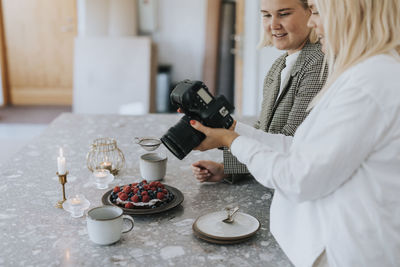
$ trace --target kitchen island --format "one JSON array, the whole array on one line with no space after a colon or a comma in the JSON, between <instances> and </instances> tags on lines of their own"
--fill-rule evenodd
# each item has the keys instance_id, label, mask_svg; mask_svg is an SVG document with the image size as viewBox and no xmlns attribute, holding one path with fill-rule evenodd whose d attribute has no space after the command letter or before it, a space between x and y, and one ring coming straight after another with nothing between
<instances>
[{"instance_id":1,"label":"kitchen island","mask_svg":"<svg viewBox=\"0 0 400 267\"><path fill-rule=\"evenodd\" d=\"M1 234L0 255L0 266L292 266L269 231L269 211L272 195L272 191L262 186L253 179L245 179L235 184L223 183L199 183L192 174L190 164L202 159L222 161L222 151L218 150L203 152L193 151L183 160L177 159L161 145L157 150L167 153L168 159L166 176L162 182L180 190L184 196L184 202L177 207L160 214L148 215L133 215L135 226L131 232L124 234L119 242L108 246L99 246L89 240L86 227L86 217L72 218L67 211L54 207L58 200L62 199L61 187L57 175L57 158L59 147L63 147L67 168L69 172L65 186L67 198L82 193L91 203L90 208L103 205L101 199L104 194L114 186L140 181L139 160L140 155L147 152L133 142L133 138L147 136L160 137L182 116L177 114L133 116L109 115L84 115L65 113L54 120L44 132L1 165L0 174L0 224ZM241 212L250 214L261 222L261 226L256 235L243 243L231 245L217 245L199 239L193 234L192 225L200 215L222 210L230 204L239 204ZM100 137L111 137L117 139L117 145L125 155L126 163L108 189L99 190L89 180L91 174L86 165L86 156L93 140ZM252 118L246 118L244 122L253 123Z\"/></svg>"}]
</instances>

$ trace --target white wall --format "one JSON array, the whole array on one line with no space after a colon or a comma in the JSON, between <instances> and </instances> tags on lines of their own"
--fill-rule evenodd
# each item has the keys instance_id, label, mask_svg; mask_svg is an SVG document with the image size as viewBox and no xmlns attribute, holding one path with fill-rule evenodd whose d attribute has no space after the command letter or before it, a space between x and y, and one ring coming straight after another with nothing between
<instances>
[{"instance_id":1,"label":"white wall","mask_svg":"<svg viewBox=\"0 0 400 267\"><path fill-rule=\"evenodd\" d=\"M206 14L207 0L158 0L156 6L158 10L158 14L156 14L157 28L151 35L158 48L158 60L159 64L167 64L172 65L172 81L175 82L185 79L202 79L202 74L205 39ZM108 22L110 14L110 1L117 1L115 0L77 0L78 8L78 31L80 36L101 36L108 35L109 27ZM98 21L95 25L88 23L84 21ZM90 12L91 19L88 18L88 8Z\"/></svg>"},{"instance_id":2,"label":"white wall","mask_svg":"<svg viewBox=\"0 0 400 267\"><path fill-rule=\"evenodd\" d=\"M154 40L158 46L158 62L161 64L168 64L173 65L172 70L172 82L177 82L186 79L192 79L201 80L203 76L202 74L205 40L206 12L207 0L159 0L158 5L158 27L156 31L153 35Z\"/></svg>"},{"instance_id":3,"label":"white wall","mask_svg":"<svg viewBox=\"0 0 400 267\"><path fill-rule=\"evenodd\" d=\"M127 37L78 37L75 41L74 70L73 113L89 113L93 114L100 113L104 114L109 113L119 113L139 115L147 113L150 109L151 45L151 39L148 37Z\"/></svg>"},{"instance_id":4,"label":"white wall","mask_svg":"<svg viewBox=\"0 0 400 267\"><path fill-rule=\"evenodd\" d=\"M112 36L116 37L123 36L133 36L137 35L138 28L137 21L137 0L77 0L78 28L78 34L80 37L87 36L91 37L98 36Z\"/></svg>"}]
</instances>

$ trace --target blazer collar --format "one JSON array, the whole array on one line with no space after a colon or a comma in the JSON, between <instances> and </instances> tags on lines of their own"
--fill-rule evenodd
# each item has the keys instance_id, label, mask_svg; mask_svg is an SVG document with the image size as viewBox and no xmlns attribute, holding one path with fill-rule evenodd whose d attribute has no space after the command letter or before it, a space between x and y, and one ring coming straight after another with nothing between
<instances>
[{"instance_id":1,"label":"blazer collar","mask_svg":"<svg viewBox=\"0 0 400 267\"><path fill-rule=\"evenodd\" d=\"M306 60L310 54L315 52L316 49L315 44L310 43L308 40L302 49L293 67L291 72L291 76L295 76L303 67ZM320 49L320 46L318 46L318 49Z\"/></svg>"}]
</instances>

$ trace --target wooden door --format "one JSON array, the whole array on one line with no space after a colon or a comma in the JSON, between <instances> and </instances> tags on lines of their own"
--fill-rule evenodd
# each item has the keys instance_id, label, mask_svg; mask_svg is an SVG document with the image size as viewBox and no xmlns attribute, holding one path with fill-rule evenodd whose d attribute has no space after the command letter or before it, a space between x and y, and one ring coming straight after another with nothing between
<instances>
[{"instance_id":1,"label":"wooden door","mask_svg":"<svg viewBox=\"0 0 400 267\"><path fill-rule=\"evenodd\" d=\"M218 51L219 43L220 27L221 21L220 17L222 2L222 0L207 0L207 15L206 26L205 47L205 51L203 69L203 81L208 87L211 93L215 95L216 91L218 74Z\"/></svg>"},{"instance_id":2,"label":"wooden door","mask_svg":"<svg viewBox=\"0 0 400 267\"><path fill-rule=\"evenodd\" d=\"M76 0L1 0L3 14L4 35L8 90L11 104L18 105L72 105L73 74L73 56L74 38L76 34Z\"/></svg>"},{"instance_id":3,"label":"wooden door","mask_svg":"<svg viewBox=\"0 0 400 267\"><path fill-rule=\"evenodd\" d=\"M218 75L217 67L218 65L218 53L221 17L221 10L222 0L208 0L207 5L206 43L205 44L205 56L203 70L203 80L208 86L211 92L215 95ZM245 0L235 0L236 4L235 13L235 47L232 52L235 54L234 81L235 86L234 90L235 114L242 114L243 88L243 47L244 25L244 18Z\"/></svg>"},{"instance_id":4,"label":"wooden door","mask_svg":"<svg viewBox=\"0 0 400 267\"><path fill-rule=\"evenodd\" d=\"M234 82L235 86L234 90L235 100L235 113L241 115L242 113L243 86L243 47L244 25L244 18L245 0L236 0L236 11L235 34L235 65Z\"/></svg>"}]
</instances>

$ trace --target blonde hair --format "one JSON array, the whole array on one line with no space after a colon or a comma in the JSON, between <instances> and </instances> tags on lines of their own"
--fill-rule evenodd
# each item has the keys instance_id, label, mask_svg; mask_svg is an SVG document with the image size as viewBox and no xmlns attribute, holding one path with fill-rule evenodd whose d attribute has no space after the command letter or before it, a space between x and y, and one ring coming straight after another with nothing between
<instances>
[{"instance_id":1,"label":"blonde hair","mask_svg":"<svg viewBox=\"0 0 400 267\"><path fill-rule=\"evenodd\" d=\"M324 87L317 95L310 104L310 108L314 106L334 81L345 71L351 67L364 60L375 55L387 53L394 49L400 54L400 0L316 0L316 5L321 17L324 29L325 49L329 70L328 78Z\"/></svg>"},{"instance_id":2,"label":"blonde hair","mask_svg":"<svg viewBox=\"0 0 400 267\"><path fill-rule=\"evenodd\" d=\"M273 45L271 37L264 29L261 20L261 29L260 40L258 44L257 43L257 48L260 49L267 46L271 46ZM310 29L310 32L308 37L311 44L312 43L316 43L318 40L318 38L316 34L314 29ZM309 7L307 1L308 0L298 0L304 9L309 9Z\"/></svg>"}]
</instances>

